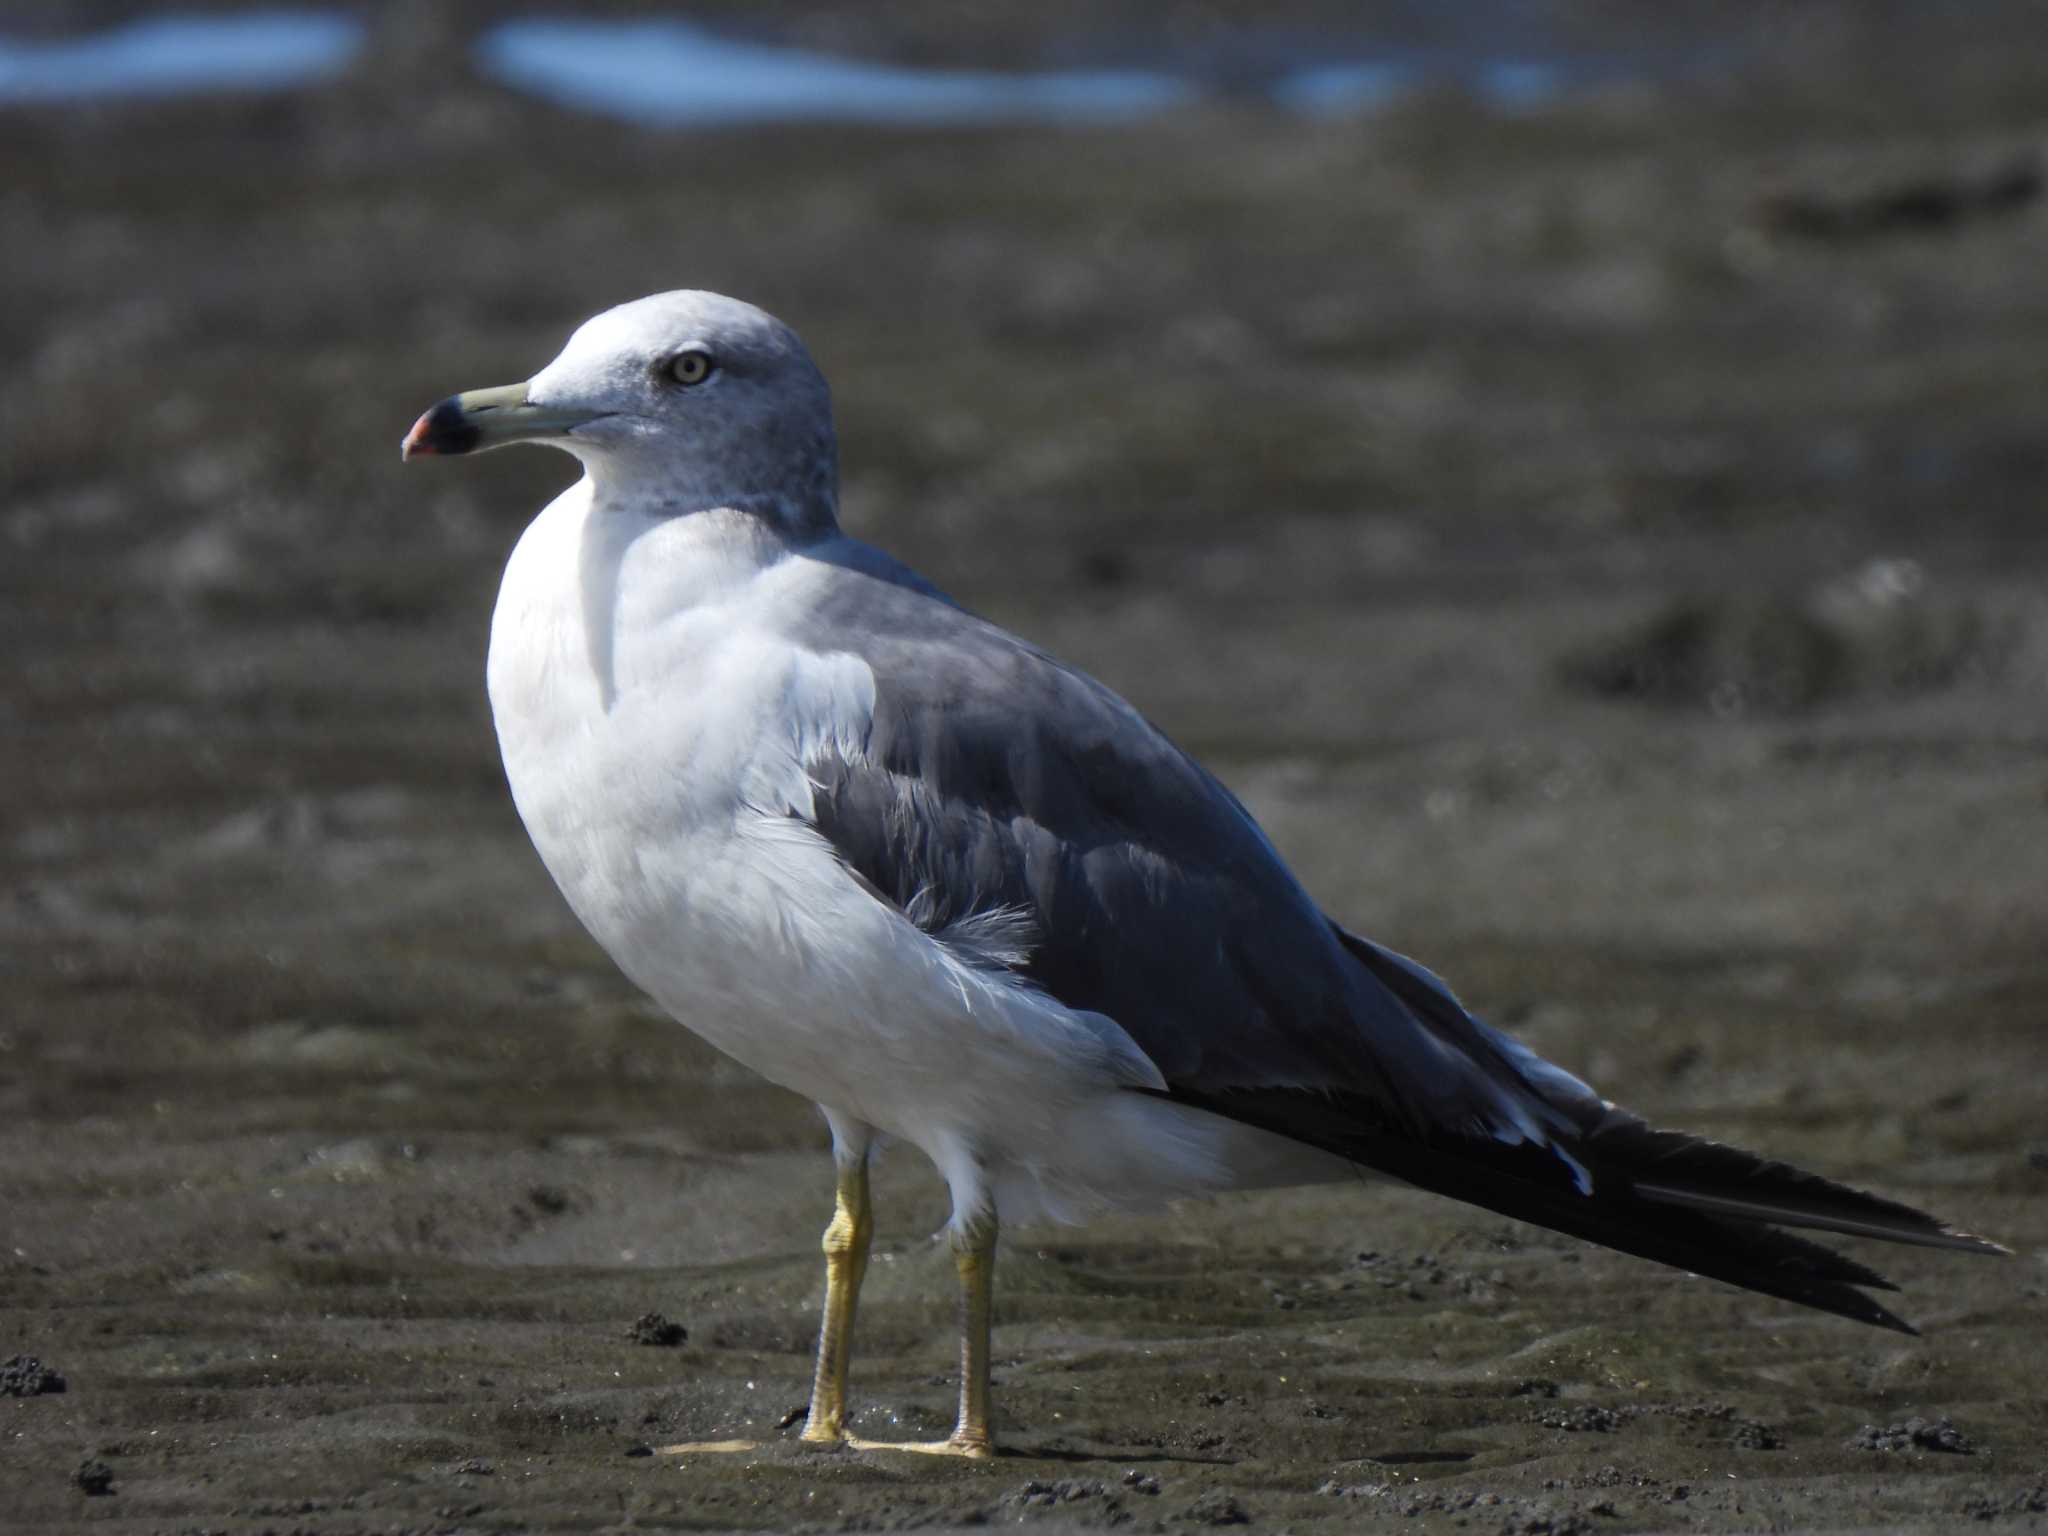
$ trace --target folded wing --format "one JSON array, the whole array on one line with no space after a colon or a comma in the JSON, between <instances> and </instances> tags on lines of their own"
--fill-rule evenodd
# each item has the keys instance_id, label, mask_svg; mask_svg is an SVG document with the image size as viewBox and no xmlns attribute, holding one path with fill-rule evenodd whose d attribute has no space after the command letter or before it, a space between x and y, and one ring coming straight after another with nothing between
<instances>
[{"instance_id":1,"label":"folded wing","mask_svg":"<svg viewBox=\"0 0 2048 1536\"><path fill-rule=\"evenodd\" d=\"M1300 887L1241 803L1108 688L960 609L886 559L858 546L842 556L809 623L844 650L849 635L876 680L874 719L860 751L827 753L810 762L813 822L854 876L973 962L1000 965L1068 1006L1113 1018L1157 1065L1170 1098L1311 1144L1429 1189L1627 1251L1881 1326L1906 1327L1854 1287L1885 1287L1874 1271L1774 1227L1801 1226L1974 1251L2000 1251L1910 1209L1724 1146L1644 1125L1560 1069L1473 1018L1431 972L1333 924Z\"/></svg>"}]
</instances>

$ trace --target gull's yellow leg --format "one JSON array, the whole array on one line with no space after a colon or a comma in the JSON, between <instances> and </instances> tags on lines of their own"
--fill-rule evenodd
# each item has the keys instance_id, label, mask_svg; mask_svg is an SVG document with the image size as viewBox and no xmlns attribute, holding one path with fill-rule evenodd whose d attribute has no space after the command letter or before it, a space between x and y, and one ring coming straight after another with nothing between
<instances>
[{"instance_id":1,"label":"gull's yellow leg","mask_svg":"<svg viewBox=\"0 0 2048 1536\"><path fill-rule=\"evenodd\" d=\"M845 1444L843 1425L850 1343L858 1295L868 1260L873 1228L868 1180L868 1164L873 1132L827 1108L824 1112L832 1130L837 1173L835 1211L822 1240L827 1263L827 1290L813 1393L802 1441L816 1445ZM753 1452L763 1448L756 1441L734 1440L677 1443L657 1448L664 1455Z\"/></svg>"},{"instance_id":2,"label":"gull's yellow leg","mask_svg":"<svg viewBox=\"0 0 2048 1536\"><path fill-rule=\"evenodd\" d=\"M992 1210L975 1218L951 1234L955 1262L961 1283L961 1386L959 1416L954 1433L943 1446L967 1457L988 1457L994 1455L989 1423L993 1271L998 1223Z\"/></svg>"},{"instance_id":3,"label":"gull's yellow leg","mask_svg":"<svg viewBox=\"0 0 2048 1536\"><path fill-rule=\"evenodd\" d=\"M984 1210L949 1228L949 1239L961 1285L961 1384L958 1422L950 1438L939 1442L897 1443L851 1440L860 1449L896 1449L932 1454L947 1454L979 1459L995 1455L989 1424L990 1394L990 1355L993 1268L998 1227L994 1212Z\"/></svg>"},{"instance_id":4,"label":"gull's yellow leg","mask_svg":"<svg viewBox=\"0 0 2048 1536\"><path fill-rule=\"evenodd\" d=\"M857 1159L839 1163L834 1215L821 1241L826 1261L827 1285L814 1383L806 1426L801 1437L806 1443L835 1445L843 1442L847 1379L852 1333L859 1294L868 1260L873 1227L865 1149Z\"/></svg>"}]
</instances>

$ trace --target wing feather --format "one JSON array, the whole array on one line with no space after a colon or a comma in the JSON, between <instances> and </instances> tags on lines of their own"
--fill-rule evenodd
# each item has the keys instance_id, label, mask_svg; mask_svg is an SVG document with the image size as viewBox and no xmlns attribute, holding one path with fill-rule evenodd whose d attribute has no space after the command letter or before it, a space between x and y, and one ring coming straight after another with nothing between
<instances>
[{"instance_id":1,"label":"wing feather","mask_svg":"<svg viewBox=\"0 0 2048 1536\"><path fill-rule=\"evenodd\" d=\"M1239 801L1117 694L1016 637L957 608L871 551L857 548L810 612L800 644L854 649L876 679L872 725L856 752L825 749L809 764L816 826L850 870L933 932L1001 911L1008 937L1031 936L1014 970L1068 1006L1112 1017L1154 1061L1168 1082L1196 1093L1280 1087L1338 1094L1391 1135L1449 1123L1516 1141L1542 1138L1555 1114L1496 1062L1471 1060L1351 954Z\"/></svg>"}]
</instances>

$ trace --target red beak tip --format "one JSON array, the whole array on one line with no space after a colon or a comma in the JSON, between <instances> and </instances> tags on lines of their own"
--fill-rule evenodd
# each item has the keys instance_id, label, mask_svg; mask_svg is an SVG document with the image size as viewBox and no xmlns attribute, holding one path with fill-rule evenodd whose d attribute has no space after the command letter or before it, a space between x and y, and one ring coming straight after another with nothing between
<instances>
[{"instance_id":1,"label":"red beak tip","mask_svg":"<svg viewBox=\"0 0 2048 1536\"><path fill-rule=\"evenodd\" d=\"M423 415L417 420L401 442L401 462L420 456L435 456L437 451L432 444L429 432L430 412Z\"/></svg>"}]
</instances>

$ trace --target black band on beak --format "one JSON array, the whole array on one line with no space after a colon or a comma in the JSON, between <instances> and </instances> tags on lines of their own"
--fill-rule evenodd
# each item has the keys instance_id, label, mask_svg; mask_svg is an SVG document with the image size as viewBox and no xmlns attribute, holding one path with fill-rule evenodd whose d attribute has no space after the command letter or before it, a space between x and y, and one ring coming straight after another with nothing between
<instances>
[{"instance_id":1,"label":"black band on beak","mask_svg":"<svg viewBox=\"0 0 2048 1536\"><path fill-rule=\"evenodd\" d=\"M459 397L452 396L437 403L418 419L402 443L402 457L407 459L422 455L457 455L475 450L482 438L481 430L465 411Z\"/></svg>"}]
</instances>

